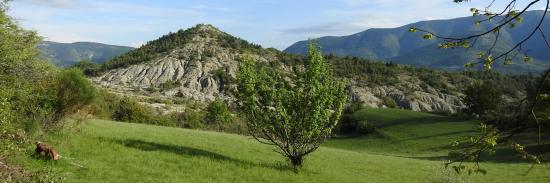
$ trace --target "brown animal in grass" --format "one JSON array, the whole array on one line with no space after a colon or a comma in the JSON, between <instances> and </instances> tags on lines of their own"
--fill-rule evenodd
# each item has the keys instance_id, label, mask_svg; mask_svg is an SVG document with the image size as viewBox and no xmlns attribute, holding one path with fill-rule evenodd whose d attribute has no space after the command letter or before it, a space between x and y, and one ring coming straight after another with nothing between
<instances>
[{"instance_id":1,"label":"brown animal in grass","mask_svg":"<svg viewBox=\"0 0 550 183\"><path fill-rule=\"evenodd\" d=\"M59 159L59 155L56 150L52 147L48 147L46 144L39 142L37 142L35 151L38 155L43 156L45 156L50 158L53 160L57 160Z\"/></svg>"}]
</instances>

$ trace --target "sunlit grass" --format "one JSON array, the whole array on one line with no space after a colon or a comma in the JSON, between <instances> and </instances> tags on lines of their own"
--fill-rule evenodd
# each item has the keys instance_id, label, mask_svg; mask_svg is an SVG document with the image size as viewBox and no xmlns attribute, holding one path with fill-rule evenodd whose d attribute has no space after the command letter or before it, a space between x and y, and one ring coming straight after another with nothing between
<instances>
[{"instance_id":1,"label":"sunlit grass","mask_svg":"<svg viewBox=\"0 0 550 183\"><path fill-rule=\"evenodd\" d=\"M434 117L431 122L424 124L425 120L405 122L388 126L381 131L388 135L381 137L369 136L354 138L332 140L308 157L304 166L297 175L287 166L287 162L269 146L261 144L248 137L229 134L116 122L97 120L91 120L84 123L80 132L64 132L49 136L47 142L55 145L63 158L58 162L51 162L33 159L28 153L13 160L27 168L39 170L45 167L51 168L66 178L67 182L254 182L428 182L442 166L442 161L425 158L408 158L442 155L444 150L429 150L447 143L448 140L458 136L464 131L475 127L475 123L449 120L436 121L441 117L428 114L394 110L367 110L364 115L371 116L372 123L389 124L399 119ZM489 171L488 175L476 175L471 177L472 182L550 182L550 168L546 166L536 166L527 176L522 176L532 165L525 163L482 163ZM436 135L457 132L452 135ZM399 142L411 138L417 139Z\"/></svg>"}]
</instances>

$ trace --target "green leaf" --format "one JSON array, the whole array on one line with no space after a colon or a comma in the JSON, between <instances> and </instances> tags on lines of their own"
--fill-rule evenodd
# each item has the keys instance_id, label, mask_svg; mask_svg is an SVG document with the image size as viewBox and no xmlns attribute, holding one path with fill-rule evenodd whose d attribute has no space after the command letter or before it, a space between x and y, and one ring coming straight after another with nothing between
<instances>
[{"instance_id":1,"label":"green leaf","mask_svg":"<svg viewBox=\"0 0 550 183\"><path fill-rule=\"evenodd\" d=\"M524 19L523 17L517 17L515 20L516 22L521 23L525 20Z\"/></svg>"},{"instance_id":2,"label":"green leaf","mask_svg":"<svg viewBox=\"0 0 550 183\"><path fill-rule=\"evenodd\" d=\"M474 67L474 63L472 61L470 61L468 62L464 65L466 68L473 68Z\"/></svg>"},{"instance_id":3,"label":"green leaf","mask_svg":"<svg viewBox=\"0 0 550 183\"><path fill-rule=\"evenodd\" d=\"M480 51L477 53L477 57L480 58L481 58L486 54L484 52Z\"/></svg>"},{"instance_id":4,"label":"green leaf","mask_svg":"<svg viewBox=\"0 0 550 183\"><path fill-rule=\"evenodd\" d=\"M513 65L514 64L512 59L510 58L506 58L503 64L506 65Z\"/></svg>"},{"instance_id":5,"label":"green leaf","mask_svg":"<svg viewBox=\"0 0 550 183\"><path fill-rule=\"evenodd\" d=\"M527 63L532 61L532 57L526 56L524 56L523 59L524 62Z\"/></svg>"},{"instance_id":6,"label":"green leaf","mask_svg":"<svg viewBox=\"0 0 550 183\"><path fill-rule=\"evenodd\" d=\"M426 34L423 35L423 39L425 39L430 40L428 39L433 39L434 35L430 33Z\"/></svg>"},{"instance_id":7,"label":"green leaf","mask_svg":"<svg viewBox=\"0 0 550 183\"><path fill-rule=\"evenodd\" d=\"M492 55L488 55L484 60L484 69L487 70L492 70L492 66L494 62L494 61L492 57Z\"/></svg>"}]
</instances>

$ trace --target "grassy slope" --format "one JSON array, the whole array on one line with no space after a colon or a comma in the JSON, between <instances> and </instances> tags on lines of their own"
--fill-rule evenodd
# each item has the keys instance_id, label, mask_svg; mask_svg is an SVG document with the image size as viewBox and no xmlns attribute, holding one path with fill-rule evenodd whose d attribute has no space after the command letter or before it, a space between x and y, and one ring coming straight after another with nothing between
<instances>
[{"instance_id":1,"label":"grassy slope","mask_svg":"<svg viewBox=\"0 0 550 183\"><path fill-rule=\"evenodd\" d=\"M442 156L448 153L448 146L453 140L457 140L461 137L469 135L476 130L477 124L475 121L466 121L455 118L447 117L431 114L398 109L366 109L353 114L359 119L367 120L368 124L375 126L374 133L365 136L353 137L341 137L335 138L325 144L330 147L368 153L400 156L415 157Z\"/></svg>"},{"instance_id":2,"label":"grassy slope","mask_svg":"<svg viewBox=\"0 0 550 183\"><path fill-rule=\"evenodd\" d=\"M310 156L306 161L306 166L298 175L285 168L285 160L274 152L271 147L260 144L249 138L237 135L144 125L92 120L84 123L79 133L64 133L50 136L48 141L54 143L62 155L72 159L63 159L58 162L38 161L27 156L14 160L26 167L37 169L44 167L50 167L60 172L70 182L426 182L441 165L441 161L433 161L420 158L396 157L414 155L415 150L421 156L439 155L443 152L436 150L430 154L425 148L438 147L448 143L450 136L455 136L475 125L446 119L439 123L432 118L422 119L430 115L393 110L375 110L364 113L371 116L372 124L378 119L393 125L381 130L386 136L372 136L333 140ZM473 182L550 182L550 168L543 166L536 167L526 176L520 176L530 168L530 164L483 163L490 173L486 176L478 175L472 177ZM396 123L397 118L406 117L419 116L418 120L407 123ZM82 164L85 168L80 168L70 163ZM414 127L423 129L415 132ZM454 128L460 133L452 133ZM447 133L451 135L436 135ZM392 142L387 146L385 142ZM392 122L389 118L396 119ZM437 119L441 117L431 116Z\"/></svg>"}]
</instances>

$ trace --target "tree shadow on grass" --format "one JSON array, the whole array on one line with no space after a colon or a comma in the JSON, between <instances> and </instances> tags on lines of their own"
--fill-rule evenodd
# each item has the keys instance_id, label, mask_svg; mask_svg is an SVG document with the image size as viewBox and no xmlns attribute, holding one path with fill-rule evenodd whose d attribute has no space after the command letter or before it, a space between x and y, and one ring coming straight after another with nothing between
<instances>
[{"instance_id":1,"label":"tree shadow on grass","mask_svg":"<svg viewBox=\"0 0 550 183\"><path fill-rule=\"evenodd\" d=\"M229 162L240 166L249 168L256 167L260 167L278 170L281 171L292 171L292 168L290 166L279 163L274 164L262 163L254 163L237 159L224 155L218 153L196 148L178 145L155 143L157 142L149 142L141 140L130 139L126 140L110 140L116 143L123 145L126 147L132 148L144 151L160 151L169 153L173 153L179 155L184 155L196 157L203 157L222 162Z\"/></svg>"},{"instance_id":2,"label":"tree shadow on grass","mask_svg":"<svg viewBox=\"0 0 550 183\"><path fill-rule=\"evenodd\" d=\"M470 134L477 131L473 130L464 130L462 131L457 131L453 132L443 133L432 135L419 136L417 137L400 140L401 141L407 141L422 140L427 139L441 137L452 136L461 135L465 135L463 136Z\"/></svg>"},{"instance_id":3,"label":"tree shadow on grass","mask_svg":"<svg viewBox=\"0 0 550 183\"><path fill-rule=\"evenodd\" d=\"M466 121L463 119L458 118L443 116L424 116L420 117L416 117L402 118L394 120L389 121L384 123L378 123L375 121L373 121L375 127L378 128L386 128L394 126L396 126L404 124L416 125L425 124L432 124L446 122L444 123L453 122L460 123Z\"/></svg>"},{"instance_id":4,"label":"tree shadow on grass","mask_svg":"<svg viewBox=\"0 0 550 183\"><path fill-rule=\"evenodd\" d=\"M513 150L508 148L498 148L495 153L496 154L491 155L486 153L481 153L481 162L502 163L532 163L534 162L522 158L520 154ZM547 144L544 144L540 146L534 145L526 146L526 150L531 153L535 155L542 155L543 162L550 160L550 143ZM407 157L409 158L425 160L438 161L444 161L449 159L448 156L433 156L429 157Z\"/></svg>"}]
</instances>

